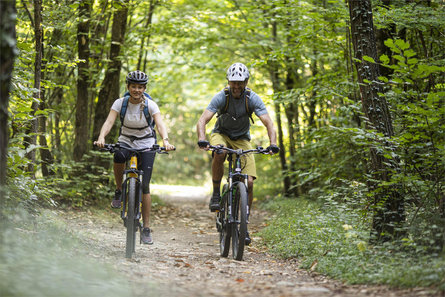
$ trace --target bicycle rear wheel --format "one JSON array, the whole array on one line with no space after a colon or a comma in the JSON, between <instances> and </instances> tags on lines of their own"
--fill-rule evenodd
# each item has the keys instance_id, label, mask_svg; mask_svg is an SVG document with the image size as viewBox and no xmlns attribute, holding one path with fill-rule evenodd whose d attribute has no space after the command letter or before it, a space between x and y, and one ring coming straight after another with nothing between
<instances>
[{"instance_id":1,"label":"bicycle rear wheel","mask_svg":"<svg viewBox=\"0 0 445 297\"><path fill-rule=\"evenodd\" d=\"M223 187L223 194L220 206L220 210L217 216L220 224L220 228L218 228L220 235L220 255L223 257L227 257L229 253L230 249L231 228L231 224L228 224L227 220L228 218L228 213L229 209L228 198L229 194L227 190L228 186L226 183Z\"/></svg>"},{"instance_id":2,"label":"bicycle rear wheel","mask_svg":"<svg viewBox=\"0 0 445 297\"><path fill-rule=\"evenodd\" d=\"M233 192L232 214L235 221L232 225L232 255L235 260L242 260L247 232L247 201L248 197L247 193L247 189L244 183L239 182L234 185Z\"/></svg>"},{"instance_id":3,"label":"bicycle rear wheel","mask_svg":"<svg viewBox=\"0 0 445 297\"><path fill-rule=\"evenodd\" d=\"M126 241L126 258L131 258L134 251L135 251L136 231L137 228L136 223L136 207L137 187L135 178L130 178L128 186L127 199L128 203L127 207L126 226L127 230Z\"/></svg>"}]
</instances>

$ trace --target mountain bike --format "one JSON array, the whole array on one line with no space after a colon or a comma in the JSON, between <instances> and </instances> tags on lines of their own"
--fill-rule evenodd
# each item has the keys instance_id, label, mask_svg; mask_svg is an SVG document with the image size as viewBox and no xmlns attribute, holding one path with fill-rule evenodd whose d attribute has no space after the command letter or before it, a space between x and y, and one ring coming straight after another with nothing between
<instances>
[{"instance_id":1,"label":"mountain bike","mask_svg":"<svg viewBox=\"0 0 445 297\"><path fill-rule=\"evenodd\" d=\"M253 153L258 154L269 154L269 150L258 146L256 149L243 150L239 149L237 150L222 146L215 146L209 145L208 149L216 153L227 152L228 170L227 183L223 186L220 204L220 210L216 214L216 227L219 233L220 256L224 257L228 257L230 250L230 243L232 240L232 257L236 260L242 261L243 257L246 235L247 237L248 195L248 175L242 173L241 157L247 154Z\"/></svg>"},{"instance_id":2,"label":"mountain bike","mask_svg":"<svg viewBox=\"0 0 445 297\"><path fill-rule=\"evenodd\" d=\"M130 152L130 157L128 162L127 160L126 170L124 171L124 175L122 187L122 204L121 217L125 226L127 231L126 238L126 258L131 258L135 251L136 233L138 229L142 230L142 226L140 222L141 216L142 190L142 184L143 170L138 170L138 159L141 152L151 151L162 154L169 154L165 151L165 147L161 147L155 143L151 148L139 149L135 149L127 147L122 147ZM109 151L111 154L120 149L120 143L115 144L105 144L104 147L99 149L101 151Z\"/></svg>"}]
</instances>

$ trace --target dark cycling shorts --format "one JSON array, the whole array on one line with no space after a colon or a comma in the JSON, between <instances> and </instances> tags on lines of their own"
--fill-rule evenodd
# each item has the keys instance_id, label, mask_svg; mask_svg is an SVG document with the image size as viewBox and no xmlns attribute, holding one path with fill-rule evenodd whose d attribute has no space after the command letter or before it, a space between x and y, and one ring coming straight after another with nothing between
<instances>
[{"instance_id":1,"label":"dark cycling shorts","mask_svg":"<svg viewBox=\"0 0 445 297\"><path fill-rule=\"evenodd\" d=\"M142 189L143 194L150 194L150 186L149 188L156 152L140 152L138 160L138 169L143 170ZM129 160L131 152L123 148L119 148L121 149L114 153L114 162L122 164Z\"/></svg>"}]
</instances>

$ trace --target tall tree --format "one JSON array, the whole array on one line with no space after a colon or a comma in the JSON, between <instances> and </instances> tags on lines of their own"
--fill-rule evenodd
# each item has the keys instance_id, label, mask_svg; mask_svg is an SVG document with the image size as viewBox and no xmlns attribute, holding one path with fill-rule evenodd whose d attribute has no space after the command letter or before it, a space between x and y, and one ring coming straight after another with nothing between
<instances>
[{"instance_id":1,"label":"tall tree","mask_svg":"<svg viewBox=\"0 0 445 297\"><path fill-rule=\"evenodd\" d=\"M148 34L143 36L141 40L140 48L139 53L137 65L137 69L144 71L142 72L146 72L147 60L147 54L150 43L151 33L152 35L152 24L153 14L156 7L159 3L159 0L150 0L149 5L145 26L148 30Z\"/></svg>"},{"instance_id":2,"label":"tall tree","mask_svg":"<svg viewBox=\"0 0 445 297\"><path fill-rule=\"evenodd\" d=\"M79 22L77 28L78 51L79 61L78 66L77 89L76 112L75 130L74 132L75 136L74 145L73 157L75 161L80 161L82 157L88 149L87 143L89 138L88 115L89 116L88 110L89 104L89 93L88 89L90 76L89 73L89 60L90 56L89 41L90 22L91 12L91 0L86 1L81 1L79 5Z\"/></svg>"},{"instance_id":3,"label":"tall tree","mask_svg":"<svg viewBox=\"0 0 445 297\"><path fill-rule=\"evenodd\" d=\"M0 118L0 217L2 212L4 203L4 187L6 183L8 134L9 134L8 121L8 113L9 97L12 74L15 57L17 55L16 44L16 34L15 27L16 9L14 0L8 0L4 1L0 1L0 32L3 32L0 36Z\"/></svg>"},{"instance_id":4,"label":"tall tree","mask_svg":"<svg viewBox=\"0 0 445 297\"><path fill-rule=\"evenodd\" d=\"M351 33L355 57L355 64L357 72L364 113L367 119L367 125L388 138L394 136L392 121L389 111L388 105L385 99L378 94L383 92L381 85L377 82L380 75L378 65L370 61L366 56L371 58L377 62L377 51L375 35L373 25L372 9L370 0L364 0L360 1L348 0L351 25ZM372 228L377 240L386 240L393 236L397 236L398 228L405 218L404 207L404 199L397 187L388 187L374 192L374 199L375 209ZM371 147L370 153L371 155L371 170L374 182L371 185L371 190L377 190L379 183L390 181L392 173L398 168L397 162L384 157L383 152ZM391 147L391 143L385 143L386 146Z\"/></svg>"},{"instance_id":5,"label":"tall tree","mask_svg":"<svg viewBox=\"0 0 445 297\"><path fill-rule=\"evenodd\" d=\"M96 140L100 132L101 127L107 116L110 107L114 100L119 97L119 79L122 62L120 56L121 48L124 42L127 21L128 7L129 0L127 0L120 4L119 8L114 12L111 36L111 42L109 60L110 58L101 88L99 92L99 96L95 111L93 130L93 139ZM112 138L114 133L110 133Z\"/></svg>"},{"instance_id":6,"label":"tall tree","mask_svg":"<svg viewBox=\"0 0 445 297\"><path fill-rule=\"evenodd\" d=\"M35 114L39 107L40 97L41 80L42 70L42 60L43 52L42 54L43 42L42 17L42 0L34 0L34 27L35 49L36 51L34 65L34 89L36 90L33 96L34 99L31 105L31 113L33 116L30 127L25 140L25 146L30 147L30 149L27 156L30 161L28 166L28 170L33 173L35 169L36 157L36 151L34 147L37 143L38 119Z\"/></svg>"}]
</instances>

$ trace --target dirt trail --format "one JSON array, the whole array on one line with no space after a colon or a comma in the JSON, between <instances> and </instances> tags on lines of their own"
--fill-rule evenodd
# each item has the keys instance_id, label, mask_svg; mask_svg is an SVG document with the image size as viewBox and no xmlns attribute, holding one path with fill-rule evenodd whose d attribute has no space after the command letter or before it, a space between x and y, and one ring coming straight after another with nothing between
<instances>
[{"instance_id":1,"label":"dirt trail","mask_svg":"<svg viewBox=\"0 0 445 297\"><path fill-rule=\"evenodd\" d=\"M295 260L287 261L274 258L261 248L260 240L254 233L263 226L264 214L254 210L249 227L254 242L245 251L244 261L235 261L230 258L221 258L219 254L218 237L214 221L214 215L208 211L207 196L201 188L190 187L182 188L175 192L171 187L168 195L162 187L155 188L156 193L161 192L162 199L168 203L167 207L157 208L153 214L151 226L153 230L154 245L150 246L137 244L136 253L133 259L129 260L124 258L125 244L125 230L117 214L110 211L110 216L98 217L72 212L65 216L72 227L86 238L86 244L93 246L89 255L113 265L120 271L131 276L135 296L147 296L147 291L151 292L150 296L256 296L407 296L431 296L422 290L407 290L401 291L389 290L384 287L348 286L336 281L299 269Z\"/></svg>"}]
</instances>

